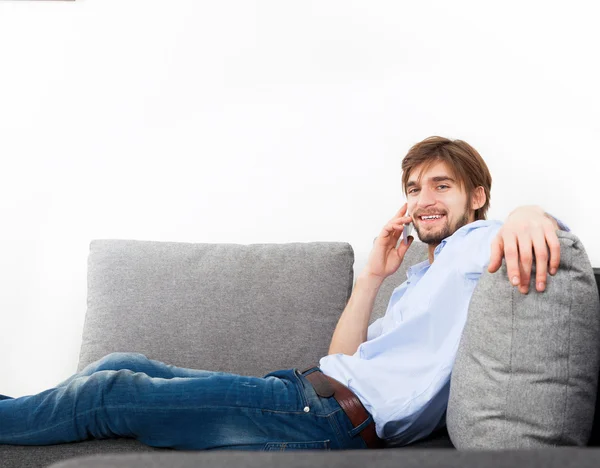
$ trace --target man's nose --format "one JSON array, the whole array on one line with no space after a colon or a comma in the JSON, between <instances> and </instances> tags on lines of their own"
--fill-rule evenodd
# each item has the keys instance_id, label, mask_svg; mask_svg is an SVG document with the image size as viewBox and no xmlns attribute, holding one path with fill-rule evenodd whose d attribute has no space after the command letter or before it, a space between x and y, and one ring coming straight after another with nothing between
<instances>
[{"instance_id":1,"label":"man's nose","mask_svg":"<svg viewBox=\"0 0 600 468\"><path fill-rule=\"evenodd\" d=\"M435 195L431 190L423 188L419 193L417 204L418 207L422 207L429 206L435 204Z\"/></svg>"}]
</instances>

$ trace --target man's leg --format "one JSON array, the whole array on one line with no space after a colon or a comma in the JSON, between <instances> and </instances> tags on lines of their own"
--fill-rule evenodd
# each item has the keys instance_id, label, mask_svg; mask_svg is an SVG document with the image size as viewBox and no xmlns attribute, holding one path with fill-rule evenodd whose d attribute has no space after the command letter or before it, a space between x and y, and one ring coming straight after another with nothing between
<instances>
[{"instance_id":1,"label":"man's leg","mask_svg":"<svg viewBox=\"0 0 600 468\"><path fill-rule=\"evenodd\" d=\"M168 379L176 377L201 377L215 372L203 370L183 368L165 364L165 363L147 358L145 355L137 353L127 353L119 352L109 354L85 367L83 370L57 385L57 387L62 387L67 385L74 380L83 376L89 376L96 372L104 370L129 370L144 373L151 377Z\"/></svg>"},{"instance_id":2,"label":"man's leg","mask_svg":"<svg viewBox=\"0 0 600 468\"><path fill-rule=\"evenodd\" d=\"M55 387L64 387L77 378L84 376L89 376L101 370L130 370L134 372L142 372L152 377L163 378L167 379L175 377L199 377L204 375L210 371L182 368L166 364L159 361L151 360L142 354L136 353L111 353L87 366L80 372L75 374ZM11 399L13 398L0 394L0 400Z\"/></svg>"},{"instance_id":3,"label":"man's leg","mask_svg":"<svg viewBox=\"0 0 600 468\"><path fill-rule=\"evenodd\" d=\"M100 370L88 376L80 376L59 387L31 396L0 401L0 444L43 445L83 440L91 438L133 437L150 446L191 450L217 448L259 450L270 447L319 448L364 448L362 441L353 435L352 428L339 406L332 398L326 399L318 398L294 370L279 371L262 378L249 377L203 371L200 377L153 378L143 373L127 370Z\"/></svg>"}]
</instances>

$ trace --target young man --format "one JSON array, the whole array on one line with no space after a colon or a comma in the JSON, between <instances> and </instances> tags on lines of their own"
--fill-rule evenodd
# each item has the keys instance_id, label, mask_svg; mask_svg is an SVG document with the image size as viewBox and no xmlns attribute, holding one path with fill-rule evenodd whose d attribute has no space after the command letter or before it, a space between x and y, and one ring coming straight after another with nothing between
<instances>
[{"instance_id":1,"label":"young man","mask_svg":"<svg viewBox=\"0 0 600 468\"><path fill-rule=\"evenodd\" d=\"M400 444L415 441L443 425L449 390L449 378L472 292L484 268L497 272L504 256L511 282L527 294L534 253L536 260L536 290L544 291L548 267L553 275L561 261L555 221L536 206L516 209L503 224L485 219L490 200L491 178L487 166L476 150L459 140L431 137L413 146L403 161L403 185L408 201L384 227L375 241L366 266L358 277L350 299L336 327L328 353L317 366L302 372L295 369L277 371L260 378L173 367L133 353L114 353L94 363L56 387L36 395L17 398L0 397L0 444L43 445L97 438L130 437L152 446L191 450L220 448L225 449L260 450L284 446L289 449L351 449L379 447L383 438ZM384 279L397 271L413 239L398 244L406 225L412 222L421 240L429 245L429 260L409 268L407 281L393 291L385 316L368 326L376 295Z\"/></svg>"}]
</instances>

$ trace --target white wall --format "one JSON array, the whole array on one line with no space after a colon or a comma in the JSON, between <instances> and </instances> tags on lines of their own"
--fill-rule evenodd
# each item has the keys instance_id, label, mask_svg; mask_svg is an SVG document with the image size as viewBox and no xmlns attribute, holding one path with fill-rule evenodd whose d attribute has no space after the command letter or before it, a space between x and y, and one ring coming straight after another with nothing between
<instances>
[{"instance_id":1,"label":"white wall","mask_svg":"<svg viewBox=\"0 0 600 468\"><path fill-rule=\"evenodd\" d=\"M585 244L594 266L600 266L600 246L595 242L599 224L596 212L600 118L597 10L593 2L521 2L437 1L433 2L320 0L311 1L81 0L74 2L0 1L0 393L17 396L38 392L69 376L76 368L86 304L86 263L89 240L99 238L245 243L266 242L349 241L355 249L357 274L364 266L373 238L402 203L400 161L412 143L435 134L467 140L481 152L494 176L491 217L503 219L516 205L536 203L565 220Z\"/></svg>"}]
</instances>

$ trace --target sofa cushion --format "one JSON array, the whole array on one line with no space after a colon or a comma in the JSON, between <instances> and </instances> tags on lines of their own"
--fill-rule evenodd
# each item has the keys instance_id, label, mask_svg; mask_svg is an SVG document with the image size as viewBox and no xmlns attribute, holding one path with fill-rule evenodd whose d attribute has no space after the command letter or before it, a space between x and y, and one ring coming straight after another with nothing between
<instances>
[{"instance_id":1,"label":"sofa cushion","mask_svg":"<svg viewBox=\"0 0 600 468\"><path fill-rule=\"evenodd\" d=\"M561 246L561 264L557 274L548 278L546 292L535 292L533 273L529 294L523 295L508 283L505 264L496 274L483 273L474 292L452 375L450 396L447 414L447 425L451 440L458 449L492 449L529 448L558 445L585 445L590 434L594 413L599 361L600 330L599 323L600 308L597 288L592 268L583 246L575 235L560 231L558 235Z\"/></svg>"},{"instance_id":2,"label":"sofa cushion","mask_svg":"<svg viewBox=\"0 0 600 468\"><path fill-rule=\"evenodd\" d=\"M461 468L470 467L501 468L528 467L561 468L567 467L596 468L600 460L600 450L568 448L555 449L531 450L516 450L503 452L500 456L494 451L460 451L444 449L432 450L392 450L380 449L372 450L304 451L299 453L285 452L249 452L223 451L195 452L162 452L150 454L111 455L79 458L53 465L49 468L217 468L235 467L240 468L362 468L366 467L381 468Z\"/></svg>"},{"instance_id":3,"label":"sofa cushion","mask_svg":"<svg viewBox=\"0 0 600 468\"><path fill-rule=\"evenodd\" d=\"M203 244L117 240L97 240L91 242L88 263L88 305L80 356L79 369L111 352L139 352L151 358L178 366L260 376L277 369L306 366L316 363L327 351L336 324L351 294L354 254L350 244L329 242L242 245L232 244Z\"/></svg>"},{"instance_id":4,"label":"sofa cushion","mask_svg":"<svg viewBox=\"0 0 600 468\"><path fill-rule=\"evenodd\" d=\"M61 461L76 458L97 455L118 454L144 452L153 452L170 451L169 449L155 448L145 445L133 439L124 438L116 439L92 440L63 444L44 446L28 446L0 445L0 468L42 468Z\"/></svg>"}]
</instances>

